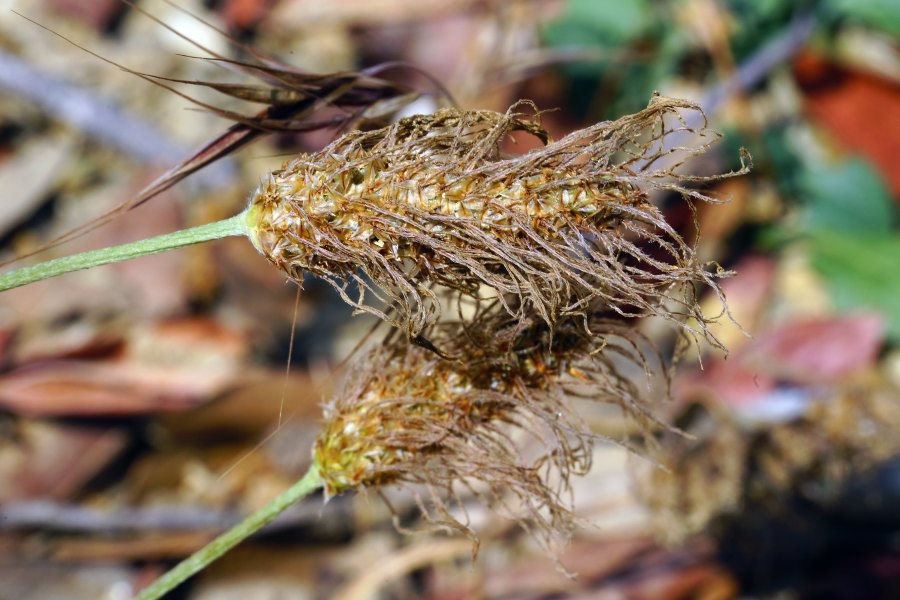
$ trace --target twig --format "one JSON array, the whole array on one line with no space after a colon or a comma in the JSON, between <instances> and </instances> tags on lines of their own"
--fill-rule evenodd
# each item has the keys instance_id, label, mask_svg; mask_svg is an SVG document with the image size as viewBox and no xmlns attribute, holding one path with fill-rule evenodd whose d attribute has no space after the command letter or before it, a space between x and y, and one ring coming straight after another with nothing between
<instances>
[{"instance_id":1,"label":"twig","mask_svg":"<svg viewBox=\"0 0 900 600\"><path fill-rule=\"evenodd\" d=\"M191 151L160 134L159 128L127 112L109 99L100 97L90 91L43 72L14 55L0 51L0 90L16 94L37 104L48 114L65 122L98 140L121 150L141 161L156 165L170 165L173 157L188 155ZM236 178L235 168L227 163L221 163L198 175L197 182L204 187L216 188Z\"/></svg>"},{"instance_id":2,"label":"twig","mask_svg":"<svg viewBox=\"0 0 900 600\"><path fill-rule=\"evenodd\" d=\"M772 70L786 62L801 50L812 35L817 18L813 12L799 14L786 29L772 39L739 66L736 72L727 80L717 85L707 93L701 102L701 106L707 115L712 115L731 97L753 87L765 78Z\"/></svg>"},{"instance_id":3,"label":"twig","mask_svg":"<svg viewBox=\"0 0 900 600\"><path fill-rule=\"evenodd\" d=\"M75 505L46 501L25 501L6 504L0 508L0 531L14 531L32 529L72 533L112 535L144 531L167 532L193 531L210 529L225 530L240 522L245 515L236 510L223 510L217 511L206 508L190 506L167 506L140 508L123 508L112 510L91 509ZM266 531L275 531L313 523L319 519L321 508L317 503L306 503L289 509L277 520L267 526Z\"/></svg>"},{"instance_id":4,"label":"twig","mask_svg":"<svg viewBox=\"0 0 900 600\"><path fill-rule=\"evenodd\" d=\"M388 583L425 566L448 561L471 553L472 549L471 541L464 539L450 539L430 542L411 546L390 556L379 564L378 568L365 569L359 577L348 584L334 597L346 600L362 600L377 597L378 590Z\"/></svg>"},{"instance_id":5,"label":"twig","mask_svg":"<svg viewBox=\"0 0 900 600\"><path fill-rule=\"evenodd\" d=\"M101 533L108 534L147 530L158 531L177 531L201 529L224 529L232 526L241 520L238 511L212 511L198 507L184 507L126 508L109 511L95 510L78 506L46 501L25 501L6 505L0 508L0 530L40 529L76 533Z\"/></svg>"}]
</instances>

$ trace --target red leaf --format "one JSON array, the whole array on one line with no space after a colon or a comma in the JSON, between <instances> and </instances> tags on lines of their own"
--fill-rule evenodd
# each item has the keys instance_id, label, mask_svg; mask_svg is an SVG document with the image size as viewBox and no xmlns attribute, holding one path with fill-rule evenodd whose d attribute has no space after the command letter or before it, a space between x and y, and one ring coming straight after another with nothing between
<instances>
[{"instance_id":1,"label":"red leaf","mask_svg":"<svg viewBox=\"0 0 900 600\"><path fill-rule=\"evenodd\" d=\"M747 346L740 359L745 366L754 366L772 376L798 383L827 383L834 382L874 364L885 335L885 325L881 316L873 314L851 315L794 322L762 335Z\"/></svg>"},{"instance_id":2,"label":"red leaf","mask_svg":"<svg viewBox=\"0 0 900 600\"><path fill-rule=\"evenodd\" d=\"M806 95L806 109L814 120L830 131L845 148L863 155L876 165L887 182L895 199L900 197L900 92L900 86L893 82L871 75L839 68L813 55L807 54L800 57L795 64L795 70L798 80Z\"/></svg>"}]
</instances>

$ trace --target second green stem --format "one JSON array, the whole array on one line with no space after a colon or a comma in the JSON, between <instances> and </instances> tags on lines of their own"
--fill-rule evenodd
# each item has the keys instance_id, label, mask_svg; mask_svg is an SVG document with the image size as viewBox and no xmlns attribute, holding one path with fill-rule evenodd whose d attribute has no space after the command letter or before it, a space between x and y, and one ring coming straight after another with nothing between
<instances>
[{"instance_id":1,"label":"second green stem","mask_svg":"<svg viewBox=\"0 0 900 600\"><path fill-rule=\"evenodd\" d=\"M140 593L134 600L157 600L217 559L238 544L259 530L288 508L322 486L322 481L316 464L314 462L305 475L296 483L268 504L231 529L221 535L170 570Z\"/></svg>"}]
</instances>

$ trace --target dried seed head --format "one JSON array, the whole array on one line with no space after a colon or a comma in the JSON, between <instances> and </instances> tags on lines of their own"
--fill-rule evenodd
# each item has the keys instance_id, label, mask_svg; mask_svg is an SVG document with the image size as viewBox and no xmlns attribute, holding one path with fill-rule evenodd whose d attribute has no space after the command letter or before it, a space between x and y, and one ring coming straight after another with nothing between
<instances>
[{"instance_id":1,"label":"dried seed head","mask_svg":"<svg viewBox=\"0 0 900 600\"><path fill-rule=\"evenodd\" d=\"M464 518L451 516L451 505L466 512L459 498L465 488L490 507L519 520L549 547L556 538L568 538L576 521L563 497L570 472L584 473L590 462L589 445L563 406L553 407L525 394L512 394L477 388L466 370L417 346L409 346L405 338L393 347L377 349L352 379L350 385L326 411L326 421L313 450L327 493L336 494L352 489L398 484L412 487L426 520L437 528L460 530L475 539ZM519 451L525 447L545 449L530 458ZM548 471L560 474L556 483L551 482Z\"/></svg>"},{"instance_id":2,"label":"dried seed head","mask_svg":"<svg viewBox=\"0 0 900 600\"><path fill-rule=\"evenodd\" d=\"M468 322L441 323L428 331L428 335L463 360L446 360L400 336L376 348L359 361L342 392L325 409L325 422L313 450L327 493L336 495L352 489L398 484L424 486L428 493L418 496L425 518L437 526L454 528L472 535L466 524L450 515L449 504L462 508L458 495L461 485L490 506L517 519L549 548L570 535L576 523L566 496L570 477L588 472L594 436L569 407L568 386L591 384L594 399L616 402L645 426L652 418L633 385L621 372L617 363L644 364L635 334L622 324L597 318L591 321L594 336L573 325L555 329L553 346L548 344L551 329L538 318L525 325L512 320L498 303Z\"/></svg>"},{"instance_id":3,"label":"dried seed head","mask_svg":"<svg viewBox=\"0 0 900 600\"><path fill-rule=\"evenodd\" d=\"M474 296L483 283L495 289L499 297L515 299L506 309L519 319L535 312L548 323L581 313L598 301L621 314L665 313L658 308L678 285L700 281L714 285L689 248L648 199L650 189L671 189L693 198L709 199L682 186L695 178L678 176L672 168L651 171L650 166L666 155L686 150L665 148L667 136L684 125L682 111L700 110L688 102L656 97L647 109L639 113L584 129L527 154L504 159L499 143L514 130L526 131L548 143L548 135L538 124L509 112L444 110L432 115L418 115L378 131L348 133L319 153L300 156L266 179L252 198L251 239L260 252L298 282L305 271L324 277L354 306L402 326L415 338L436 321L440 305L431 285L436 284ZM394 319L365 299L367 290L398 313ZM688 154L704 152L713 134L702 128L703 143ZM351 299L346 288L352 280L359 286L359 297ZM683 303L680 291L673 297Z\"/></svg>"}]
</instances>

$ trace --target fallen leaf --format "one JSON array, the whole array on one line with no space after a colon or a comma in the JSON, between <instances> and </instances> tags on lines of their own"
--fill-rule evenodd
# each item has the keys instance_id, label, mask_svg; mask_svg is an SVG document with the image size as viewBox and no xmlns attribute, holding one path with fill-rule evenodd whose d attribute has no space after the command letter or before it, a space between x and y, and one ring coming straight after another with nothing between
<instances>
[{"instance_id":1,"label":"fallen leaf","mask_svg":"<svg viewBox=\"0 0 900 600\"><path fill-rule=\"evenodd\" d=\"M101 33L116 22L128 8L126 4L118 0L49 0L48 4L52 7L54 11L65 15L69 18L76 19L95 28Z\"/></svg>"},{"instance_id":2,"label":"fallen leaf","mask_svg":"<svg viewBox=\"0 0 900 600\"><path fill-rule=\"evenodd\" d=\"M900 96L896 83L871 75L839 68L814 55L807 53L798 58L795 64L795 72L806 98L806 110L814 120L830 131L846 149L862 154L879 167L880 172L889 183L894 198L900 198Z\"/></svg>"},{"instance_id":3,"label":"fallen leaf","mask_svg":"<svg viewBox=\"0 0 900 600\"><path fill-rule=\"evenodd\" d=\"M128 567L116 565L61 565L40 561L26 563L16 560L0 566L0 597L21 600L82 600L113 599L131 595L133 589L132 585L133 571Z\"/></svg>"},{"instance_id":4,"label":"fallen leaf","mask_svg":"<svg viewBox=\"0 0 900 600\"><path fill-rule=\"evenodd\" d=\"M272 4L275 3L271 0L227 0L222 10L222 15L226 24L230 29L246 31L252 30L269 12Z\"/></svg>"},{"instance_id":5,"label":"fallen leaf","mask_svg":"<svg viewBox=\"0 0 900 600\"><path fill-rule=\"evenodd\" d=\"M578 574L578 581L571 580L543 556L535 557L511 566L498 569L489 569L485 574L481 593L487 598L522 597L534 598L560 594L590 587L592 582L596 583L631 564L637 557L655 546L654 542L645 536L588 542L573 543L560 558L560 562L570 571Z\"/></svg>"},{"instance_id":6,"label":"fallen leaf","mask_svg":"<svg viewBox=\"0 0 900 600\"><path fill-rule=\"evenodd\" d=\"M881 316L874 314L861 314L856 315L795 321L759 336L748 346L739 360L747 369L755 367L771 376L797 383L822 384L835 383L874 364L885 337L885 322Z\"/></svg>"},{"instance_id":7,"label":"fallen leaf","mask_svg":"<svg viewBox=\"0 0 900 600\"><path fill-rule=\"evenodd\" d=\"M48 200L48 196L59 179L65 165L73 155L73 140L71 134L62 135L58 134L33 140L17 151L13 158L0 163L0 198L4 198L0 205L0 234L7 233L34 212L42 202Z\"/></svg>"},{"instance_id":8,"label":"fallen leaf","mask_svg":"<svg viewBox=\"0 0 900 600\"><path fill-rule=\"evenodd\" d=\"M204 403L234 384L248 349L242 336L205 319L185 319L137 328L127 337L126 348L122 355L104 360L54 360L22 366L0 377L0 405L19 414L37 416L60 415L133 415L185 409Z\"/></svg>"}]
</instances>

